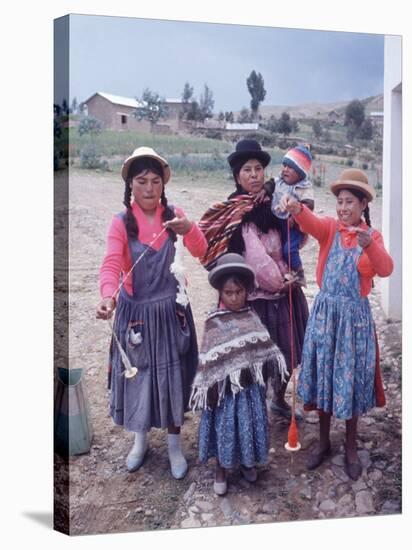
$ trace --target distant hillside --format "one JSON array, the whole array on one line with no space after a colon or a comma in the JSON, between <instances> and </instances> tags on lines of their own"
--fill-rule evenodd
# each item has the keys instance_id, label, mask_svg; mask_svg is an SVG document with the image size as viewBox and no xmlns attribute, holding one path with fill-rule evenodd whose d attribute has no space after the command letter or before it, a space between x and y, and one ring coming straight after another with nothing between
<instances>
[{"instance_id":1,"label":"distant hillside","mask_svg":"<svg viewBox=\"0 0 412 550\"><path fill-rule=\"evenodd\" d=\"M346 107L350 101L339 101L341 102L321 103L311 103L295 105L287 105L275 106L261 104L260 109L260 113L264 118L268 118L272 115L278 118L282 112L288 112L292 117L296 119L317 117L324 118L330 111L334 110L340 113L344 112ZM367 115L372 111L383 111L383 95L378 95L359 100L364 104L366 113ZM238 113L235 113L235 118L237 117Z\"/></svg>"}]
</instances>

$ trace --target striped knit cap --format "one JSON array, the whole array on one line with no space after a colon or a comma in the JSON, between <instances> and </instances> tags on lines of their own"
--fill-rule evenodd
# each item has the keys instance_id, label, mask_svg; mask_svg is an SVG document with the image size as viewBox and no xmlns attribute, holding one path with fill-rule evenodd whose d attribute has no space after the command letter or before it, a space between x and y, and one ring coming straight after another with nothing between
<instances>
[{"instance_id":1,"label":"striped knit cap","mask_svg":"<svg viewBox=\"0 0 412 550\"><path fill-rule=\"evenodd\" d=\"M312 156L308 148L302 145L300 145L289 150L283 158L282 163L292 168L300 175L301 179L307 178L311 167Z\"/></svg>"}]
</instances>

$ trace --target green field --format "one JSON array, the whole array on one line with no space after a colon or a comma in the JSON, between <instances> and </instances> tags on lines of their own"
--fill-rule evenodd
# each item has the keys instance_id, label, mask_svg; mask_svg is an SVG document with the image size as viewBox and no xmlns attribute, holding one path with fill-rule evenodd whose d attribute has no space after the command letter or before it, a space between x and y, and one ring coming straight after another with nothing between
<instances>
[{"instance_id":1,"label":"green field","mask_svg":"<svg viewBox=\"0 0 412 550\"><path fill-rule=\"evenodd\" d=\"M168 160L174 174L188 176L194 180L210 180L216 177L225 180L232 177L227 161L227 157L234 149L234 143L227 141L194 136L165 135L147 134L130 131L123 132L106 130L95 136L86 135L80 136L76 128L70 128L68 135L69 139L69 163L72 168L80 168L80 154L88 146L93 145L99 158L104 162L104 171L118 173L124 159L136 148L140 146L148 146L153 148ZM322 174L321 184L324 185L336 178L343 169L347 167L347 159L336 157L328 157L320 155L315 155L310 176L313 181ZM272 160L266 171L268 177L277 176L279 172L283 155L285 151L278 148L264 148L270 153ZM364 169L367 173L372 185L379 187L381 176L378 168L374 168L372 163L366 164L356 160L352 166ZM60 148L64 145L65 134L60 141ZM309 127L300 129L305 133L309 133Z\"/></svg>"},{"instance_id":2,"label":"green field","mask_svg":"<svg viewBox=\"0 0 412 550\"><path fill-rule=\"evenodd\" d=\"M167 159L173 171L184 174L200 173L204 174L220 172L225 173L229 172L227 157L234 149L234 144L227 141L213 139L194 136L189 136L145 134L131 131L123 132L105 130L95 136L86 135L80 136L76 128L70 128L69 137L70 165L79 166L81 151L92 144L95 148L101 159L107 161L110 171L119 169L124 159L136 148L140 146L148 146L153 148L161 155ZM284 151L268 149L272 157L272 164L280 163Z\"/></svg>"},{"instance_id":3,"label":"green field","mask_svg":"<svg viewBox=\"0 0 412 550\"><path fill-rule=\"evenodd\" d=\"M215 153L228 154L232 151L232 144L228 142L205 138L190 136L166 135L160 135L127 131L104 130L92 139L103 157L121 156L124 157L128 155L136 148L140 146L146 146L154 148L160 154L166 156L177 154L211 154ZM72 155L78 156L83 146L90 142L90 135L79 136L77 128L71 128L69 137L70 141L70 147Z\"/></svg>"}]
</instances>

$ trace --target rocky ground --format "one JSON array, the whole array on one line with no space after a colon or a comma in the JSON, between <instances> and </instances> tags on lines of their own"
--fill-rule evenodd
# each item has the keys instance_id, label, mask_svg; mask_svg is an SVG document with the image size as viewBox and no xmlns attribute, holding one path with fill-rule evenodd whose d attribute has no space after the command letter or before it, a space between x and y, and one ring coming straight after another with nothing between
<instances>
[{"instance_id":1,"label":"rocky ground","mask_svg":"<svg viewBox=\"0 0 412 550\"><path fill-rule=\"evenodd\" d=\"M125 467L125 460L132 442L132 435L113 425L108 413L107 372L107 354L110 332L106 323L96 320L94 312L98 299L98 270L104 251L106 231L112 215L122 208L123 187L117 175L73 171L70 181L70 310L69 346L70 368L83 368L82 385L87 394L93 437L91 448L87 454L70 457L68 464L56 455L55 463L56 525L70 516L70 534L83 534L244 524L312 519L354 517L372 515L399 514L401 510L401 324L385 317L380 306L379 281L370 296L381 348L381 365L386 391L387 407L370 411L359 423L359 453L363 467L362 477L356 483L349 479L343 468L344 423L337 421L332 424L333 456L317 470L308 473L304 466L306 450L317 439L318 421L316 413L305 414L304 421L299 423L299 435L303 450L293 453L284 450L289 422L270 412L271 443L268 464L259 470L258 482L251 484L244 480L238 471L230 472L227 496L217 498L212 491L213 465L200 465L197 460L197 429L200 415L189 413L182 431L185 451L190 468L185 480L177 481L170 476L164 431L152 430L150 437L150 450L144 465L137 473L129 474ZM190 218L197 219L210 203L227 195L232 185L227 181L216 182L187 177L173 179L167 190L170 201L184 208ZM192 305L199 337L205 316L216 297L208 286L205 272L192 258L186 257L186 264ZM316 292L314 277L317 245L312 239L303 251L308 283L306 294L310 303ZM316 189L317 212L333 213L334 200L326 191ZM380 200L373 205L371 216L374 226L380 228ZM62 341L66 337L64 325L57 323Z\"/></svg>"}]
</instances>

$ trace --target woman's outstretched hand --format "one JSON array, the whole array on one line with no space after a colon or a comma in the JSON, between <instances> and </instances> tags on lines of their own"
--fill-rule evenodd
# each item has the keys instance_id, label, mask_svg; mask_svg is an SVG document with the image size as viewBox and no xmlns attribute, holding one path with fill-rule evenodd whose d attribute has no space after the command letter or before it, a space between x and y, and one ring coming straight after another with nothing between
<instances>
[{"instance_id":1,"label":"woman's outstretched hand","mask_svg":"<svg viewBox=\"0 0 412 550\"><path fill-rule=\"evenodd\" d=\"M175 218L164 223L163 226L167 228L171 229L176 233L180 235L185 235L191 230L193 223L184 216L180 217L176 216Z\"/></svg>"},{"instance_id":2,"label":"woman's outstretched hand","mask_svg":"<svg viewBox=\"0 0 412 550\"><path fill-rule=\"evenodd\" d=\"M369 246L372 242L372 238L369 232L361 228L357 227L350 227L349 230L356 233L357 235L357 239L358 243L361 248L365 248Z\"/></svg>"},{"instance_id":3,"label":"woman's outstretched hand","mask_svg":"<svg viewBox=\"0 0 412 550\"><path fill-rule=\"evenodd\" d=\"M107 320L111 318L113 314L113 312L116 306L115 300L112 298L104 298L99 304L96 311L96 318L99 319Z\"/></svg>"},{"instance_id":4,"label":"woman's outstretched hand","mask_svg":"<svg viewBox=\"0 0 412 550\"><path fill-rule=\"evenodd\" d=\"M284 194L286 195L283 195L280 201L279 206L280 210L286 211L288 212L293 216L299 214L302 208L302 204L298 201L292 196L288 194Z\"/></svg>"}]
</instances>

